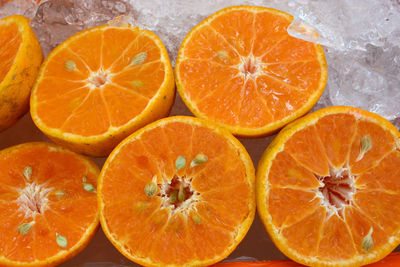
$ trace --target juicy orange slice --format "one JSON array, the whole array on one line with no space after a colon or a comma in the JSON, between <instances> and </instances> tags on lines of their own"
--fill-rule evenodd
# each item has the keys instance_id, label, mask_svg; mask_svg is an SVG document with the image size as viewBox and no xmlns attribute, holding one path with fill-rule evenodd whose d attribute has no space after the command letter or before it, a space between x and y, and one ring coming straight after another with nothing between
<instances>
[{"instance_id":1,"label":"juicy orange slice","mask_svg":"<svg viewBox=\"0 0 400 267\"><path fill-rule=\"evenodd\" d=\"M202 266L214 263L228 256L244 237L253 221L255 210L254 169L250 157L240 142L229 133L208 122L184 116L163 119L146 126L126 139L111 153L102 170L99 180L99 196L100 218L104 232L117 249L131 260L146 266Z\"/></svg>"},{"instance_id":2,"label":"juicy orange slice","mask_svg":"<svg viewBox=\"0 0 400 267\"><path fill-rule=\"evenodd\" d=\"M267 8L250 6L238 6L224 9L214 14L195 27L185 38L179 51L175 69L178 92L187 106L196 116L211 120L235 134L243 136L256 136L269 134L309 111L316 102L324 90L327 78L327 68L322 46L291 37L286 30L293 19L291 15L277 10Z\"/></svg>"},{"instance_id":3,"label":"juicy orange slice","mask_svg":"<svg viewBox=\"0 0 400 267\"><path fill-rule=\"evenodd\" d=\"M354 108L338 106L322 109L294 122L283 129L265 152L259 164L257 175L257 201L259 214L272 239L281 251L291 258L303 264L315 266L358 266L378 261L392 251L400 242L400 133L392 124L375 114Z\"/></svg>"},{"instance_id":4,"label":"juicy orange slice","mask_svg":"<svg viewBox=\"0 0 400 267\"><path fill-rule=\"evenodd\" d=\"M16 122L18 118L28 111L30 91L36 78L41 63L43 58L41 48L37 39L26 18L19 15L15 15L4 18L0 20L0 112L0 131L4 130Z\"/></svg>"},{"instance_id":5,"label":"juicy orange slice","mask_svg":"<svg viewBox=\"0 0 400 267\"><path fill-rule=\"evenodd\" d=\"M0 230L0 266L53 266L69 259L84 249L94 235L98 225L98 210L96 200L96 186L99 169L92 161L77 154L47 143L27 143L0 150L0 215L1 219Z\"/></svg>"},{"instance_id":6,"label":"juicy orange slice","mask_svg":"<svg viewBox=\"0 0 400 267\"><path fill-rule=\"evenodd\" d=\"M132 132L150 122L167 115L174 100L174 82L172 68L165 48L159 38L149 31L129 26L100 26L76 34L57 47L48 57L42 67L31 97L31 114L34 121L41 131L57 142L76 151L96 156L105 156L124 138Z\"/></svg>"}]
</instances>

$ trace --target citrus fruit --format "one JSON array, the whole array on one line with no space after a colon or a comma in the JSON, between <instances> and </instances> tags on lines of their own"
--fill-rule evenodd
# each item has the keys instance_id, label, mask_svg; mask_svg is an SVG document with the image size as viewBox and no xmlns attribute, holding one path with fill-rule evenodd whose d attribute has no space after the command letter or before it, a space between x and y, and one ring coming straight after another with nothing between
<instances>
[{"instance_id":1,"label":"citrus fruit","mask_svg":"<svg viewBox=\"0 0 400 267\"><path fill-rule=\"evenodd\" d=\"M115 26L105 25L83 31L71 37L53 50L42 65L37 82L32 90L31 103L31 114L34 122L40 130L56 142L75 151L94 156L105 156L124 138L137 129L152 121L167 115L173 103L175 91L173 73L166 50L161 41L156 35L149 31L130 26Z\"/></svg>"},{"instance_id":2,"label":"citrus fruit","mask_svg":"<svg viewBox=\"0 0 400 267\"><path fill-rule=\"evenodd\" d=\"M314 266L358 266L378 261L392 251L400 243L400 134L396 128L385 119L373 113L350 107L337 106L322 109L294 122L283 129L269 146L261 158L257 172L257 201L259 214L270 236L279 249L289 257L303 264Z\"/></svg>"},{"instance_id":3,"label":"citrus fruit","mask_svg":"<svg viewBox=\"0 0 400 267\"><path fill-rule=\"evenodd\" d=\"M178 116L166 118L152 123L131 135L115 148L105 163L99 178L98 197L100 212L100 220L105 234L119 251L129 259L145 266L201 266L215 263L230 254L246 234L254 218L255 210L254 168L250 158L244 147L228 132L208 122L191 117Z\"/></svg>"},{"instance_id":4,"label":"citrus fruit","mask_svg":"<svg viewBox=\"0 0 400 267\"><path fill-rule=\"evenodd\" d=\"M325 88L327 77L327 68L322 46L291 37L286 30L293 19L291 15L269 8L250 6L234 6L222 10L212 15L198 25L186 36L179 50L175 68L175 73L178 92L189 109L198 117L211 120L235 134L242 136L258 136L270 134L296 118L303 115L313 107Z\"/></svg>"},{"instance_id":5,"label":"citrus fruit","mask_svg":"<svg viewBox=\"0 0 400 267\"><path fill-rule=\"evenodd\" d=\"M18 145L0 151L0 215L2 222L0 226L0 266L54 266L72 257L84 249L95 233L98 226L98 211L96 197L96 186L99 169L93 162L84 157L51 144L38 142Z\"/></svg>"},{"instance_id":6,"label":"citrus fruit","mask_svg":"<svg viewBox=\"0 0 400 267\"><path fill-rule=\"evenodd\" d=\"M16 122L18 118L28 111L29 101L30 92L36 78L41 63L43 58L41 48L37 39L26 18L20 15L12 15L4 18L0 20L0 112L0 131L4 130Z\"/></svg>"}]
</instances>

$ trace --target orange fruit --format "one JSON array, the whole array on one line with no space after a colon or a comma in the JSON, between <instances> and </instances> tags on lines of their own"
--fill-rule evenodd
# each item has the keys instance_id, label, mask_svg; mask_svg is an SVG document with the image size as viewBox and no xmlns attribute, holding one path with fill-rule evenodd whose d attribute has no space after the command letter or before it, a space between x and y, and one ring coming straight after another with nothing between
<instances>
[{"instance_id":1,"label":"orange fruit","mask_svg":"<svg viewBox=\"0 0 400 267\"><path fill-rule=\"evenodd\" d=\"M0 131L4 130L9 127L19 119L28 109L30 92L36 78L43 57L40 45L33 31L29 25L29 21L24 17L20 15L12 15L4 18L0 20L0 114Z\"/></svg>"},{"instance_id":2,"label":"orange fruit","mask_svg":"<svg viewBox=\"0 0 400 267\"><path fill-rule=\"evenodd\" d=\"M208 122L191 117L179 116L166 118L150 124L131 135L115 148L105 163L99 178L98 197L100 212L100 220L105 234L118 250L129 259L145 266L204 266L221 260L231 253L246 234L254 218L255 211L254 170L251 159L242 144L228 132Z\"/></svg>"},{"instance_id":3,"label":"orange fruit","mask_svg":"<svg viewBox=\"0 0 400 267\"><path fill-rule=\"evenodd\" d=\"M93 162L84 157L51 144L39 142L18 145L0 151L0 215L2 222L0 226L0 266L53 266L65 261L83 250L92 238L98 226L98 211L96 199L96 186L99 169Z\"/></svg>"},{"instance_id":4,"label":"orange fruit","mask_svg":"<svg viewBox=\"0 0 400 267\"><path fill-rule=\"evenodd\" d=\"M173 73L166 50L161 41L156 35L149 31L130 26L115 26L105 25L83 31L71 37L53 50L42 65L37 81L32 91L31 102L31 111L32 119L39 129L56 142L77 152L83 153L94 156L106 156L124 138L134 131L150 122L167 115L173 103L175 91Z\"/></svg>"},{"instance_id":5,"label":"orange fruit","mask_svg":"<svg viewBox=\"0 0 400 267\"><path fill-rule=\"evenodd\" d=\"M358 266L378 261L391 252L400 242L400 133L391 123L376 114L350 107L337 106L325 108L315 112L286 126L277 136L264 153L259 163L256 183L258 212L270 236L279 249L289 257L302 264L314 266Z\"/></svg>"},{"instance_id":6,"label":"orange fruit","mask_svg":"<svg viewBox=\"0 0 400 267\"><path fill-rule=\"evenodd\" d=\"M179 50L175 68L175 73L178 92L189 109L198 117L213 121L237 135L244 136L260 136L270 134L309 111L317 101L325 87L327 79L327 68L322 46L291 37L286 30L293 19L292 16L281 11L263 7L247 6L235 6L223 9L207 18L193 29L185 38Z\"/></svg>"}]
</instances>

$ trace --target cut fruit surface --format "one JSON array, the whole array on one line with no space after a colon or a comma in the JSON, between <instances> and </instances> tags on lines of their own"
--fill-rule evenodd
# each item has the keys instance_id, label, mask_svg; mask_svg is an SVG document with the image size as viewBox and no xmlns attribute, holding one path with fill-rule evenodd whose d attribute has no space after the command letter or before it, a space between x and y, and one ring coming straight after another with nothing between
<instances>
[{"instance_id":1,"label":"cut fruit surface","mask_svg":"<svg viewBox=\"0 0 400 267\"><path fill-rule=\"evenodd\" d=\"M20 15L12 15L4 18L0 20L0 114L0 131L4 130L16 122L18 118L28 111L30 92L39 70L43 57L40 45L26 18Z\"/></svg>"},{"instance_id":2,"label":"cut fruit surface","mask_svg":"<svg viewBox=\"0 0 400 267\"><path fill-rule=\"evenodd\" d=\"M84 249L94 235L99 223L96 193L96 188L99 169L93 162L84 157L51 144L39 143L27 143L5 149L0 152L0 216L2 220L0 227L0 266L54 266L71 258Z\"/></svg>"},{"instance_id":3,"label":"cut fruit surface","mask_svg":"<svg viewBox=\"0 0 400 267\"><path fill-rule=\"evenodd\" d=\"M293 19L291 15L269 8L250 6L234 6L222 10L212 15L194 28L185 38L180 48L175 68L175 73L178 92L189 109L198 117L211 120L235 134L243 136L257 136L270 134L310 110L317 101L325 88L327 77L327 68L324 54L321 46L295 38L289 35L286 30Z\"/></svg>"},{"instance_id":4,"label":"cut fruit surface","mask_svg":"<svg viewBox=\"0 0 400 267\"><path fill-rule=\"evenodd\" d=\"M358 266L378 261L391 252L400 242L400 133L390 122L375 114L355 108L339 106L325 108L308 115L286 126L277 136L264 153L259 163L256 183L258 212L270 236L279 249L289 257L302 264L314 266Z\"/></svg>"},{"instance_id":5,"label":"cut fruit surface","mask_svg":"<svg viewBox=\"0 0 400 267\"><path fill-rule=\"evenodd\" d=\"M41 131L57 142L76 151L95 156L105 156L124 138L134 131L148 123L167 115L174 100L174 80L172 70L166 50L159 38L149 31L129 26L107 26L97 27L78 33L67 40L50 53L42 67L31 97L31 114L34 121Z\"/></svg>"},{"instance_id":6,"label":"cut fruit surface","mask_svg":"<svg viewBox=\"0 0 400 267\"><path fill-rule=\"evenodd\" d=\"M129 137L116 147L107 160L102 170L99 180L99 196L100 218L104 232L117 249L131 260L146 266L202 266L214 263L223 259L230 254L246 234L254 218L255 209L254 168L247 152L237 139L228 132L208 122L191 117L180 116L163 119L146 126Z\"/></svg>"}]
</instances>

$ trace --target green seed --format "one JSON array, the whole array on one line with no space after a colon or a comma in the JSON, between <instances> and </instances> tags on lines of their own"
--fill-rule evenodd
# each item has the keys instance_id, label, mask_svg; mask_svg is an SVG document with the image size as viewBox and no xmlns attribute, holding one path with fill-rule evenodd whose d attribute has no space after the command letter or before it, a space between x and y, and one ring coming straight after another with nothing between
<instances>
[{"instance_id":1,"label":"green seed","mask_svg":"<svg viewBox=\"0 0 400 267\"><path fill-rule=\"evenodd\" d=\"M186 198L186 194L184 189L183 184L181 184L178 192L178 201L181 202L185 200Z\"/></svg>"},{"instance_id":2,"label":"green seed","mask_svg":"<svg viewBox=\"0 0 400 267\"><path fill-rule=\"evenodd\" d=\"M59 246L63 248L66 248L68 244L67 239L67 238L61 235L60 236L57 232L56 237L56 241Z\"/></svg>"},{"instance_id":3,"label":"green seed","mask_svg":"<svg viewBox=\"0 0 400 267\"><path fill-rule=\"evenodd\" d=\"M32 227L35 223L33 220L32 222L26 223L24 223L18 226L18 231L20 234L24 234L24 235L28 233L31 229Z\"/></svg>"},{"instance_id":4,"label":"green seed","mask_svg":"<svg viewBox=\"0 0 400 267\"><path fill-rule=\"evenodd\" d=\"M363 136L360 143L360 151L359 155L356 160L357 161L361 160L364 156L372 147L372 141L370 136L368 135L364 136Z\"/></svg>"},{"instance_id":5,"label":"green seed","mask_svg":"<svg viewBox=\"0 0 400 267\"><path fill-rule=\"evenodd\" d=\"M69 71L74 71L76 68L76 63L72 60L67 60L66 62L65 60L64 67Z\"/></svg>"},{"instance_id":6,"label":"green seed","mask_svg":"<svg viewBox=\"0 0 400 267\"><path fill-rule=\"evenodd\" d=\"M96 193L96 189L94 187L91 183L84 182L83 185L84 190L86 190L88 192L92 193Z\"/></svg>"},{"instance_id":7,"label":"green seed","mask_svg":"<svg viewBox=\"0 0 400 267\"><path fill-rule=\"evenodd\" d=\"M169 197L169 202L172 203L172 204L177 202L178 196L178 191L176 190L172 192Z\"/></svg>"},{"instance_id":8,"label":"green seed","mask_svg":"<svg viewBox=\"0 0 400 267\"><path fill-rule=\"evenodd\" d=\"M199 154L197 154L195 158L192 161L190 165L191 169L192 168L199 165L203 164L208 161L208 157L205 155L201 153Z\"/></svg>"},{"instance_id":9,"label":"green seed","mask_svg":"<svg viewBox=\"0 0 400 267\"><path fill-rule=\"evenodd\" d=\"M372 248L374 243L372 238L373 228L371 227L367 235L363 238L362 242L362 246L363 250L368 251L370 251Z\"/></svg>"},{"instance_id":10,"label":"green seed","mask_svg":"<svg viewBox=\"0 0 400 267\"><path fill-rule=\"evenodd\" d=\"M192 215L192 220L197 224L201 224L201 219L199 215L195 213L195 214Z\"/></svg>"},{"instance_id":11,"label":"green seed","mask_svg":"<svg viewBox=\"0 0 400 267\"><path fill-rule=\"evenodd\" d=\"M142 52L138 54L132 59L131 64L133 66L139 65L143 63L146 59L147 58L147 54L146 52Z\"/></svg>"},{"instance_id":12,"label":"green seed","mask_svg":"<svg viewBox=\"0 0 400 267\"><path fill-rule=\"evenodd\" d=\"M32 173L32 167L30 166L26 166L24 169L24 174L25 178L29 181L31 179Z\"/></svg>"},{"instance_id":13,"label":"green seed","mask_svg":"<svg viewBox=\"0 0 400 267\"><path fill-rule=\"evenodd\" d=\"M185 167L186 163L186 158L184 156L180 156L176 159L175 163L176 169L179 170Z\"/></svg>"},{"instance_id":14,"label":"green seed","mask_svg":"<svg viewBox=\"0 0 400 267\"><path fill-rule=\"evenodd\" d=\"M146 197L152 198L157 192L157 185L153 182L151 182L147 184L146 185L144 189L145 193L148 196Z\"/></svg>"}]
</instances>

